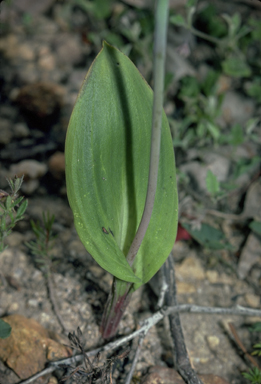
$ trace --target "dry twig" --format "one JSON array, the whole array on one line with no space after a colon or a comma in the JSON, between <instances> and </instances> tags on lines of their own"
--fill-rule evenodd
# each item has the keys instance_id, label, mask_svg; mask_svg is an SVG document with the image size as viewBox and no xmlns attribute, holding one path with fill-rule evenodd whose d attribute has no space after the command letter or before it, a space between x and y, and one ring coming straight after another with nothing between
<instances>
[{"instance_id":1,"label":"dry twig","mask_svg":"<svg viewBox=\"0 0 261 384\"><path fill-rule=\"evenodd\" d=\"M241 306L237 306L228 308L222 308L218 307L214 308L210 307L205 307L194 305L187 304L177 305L178 306L165 307L154 314L143 322L143 325L137 330L129 335L116 340L96 349L85 353L88 357L97 355L98 352L102 352L111 351L125 344L136 337L145 332L147 333L150 328L156 324L166 316L168 316L173 313L179 313L177 312L188 313L196 313L228 315L245 316L254 316L261 317L261 310L246 308ZM19 384L29 384L34 382L38 378L43 376L56 370L59 364L69 364L82 361L84 357L82 353L73 357L64 359L50 363L50 366L45 369L41 372L37 374L26 380L20 382Z\"/></svg>"},{"instance_id":2,"label":"dry twig","mask_svg":"<svg viewBox=\"0 0 261 384\"><path fill-rule=\"evenodd\" d=\"M203 384L192 367L189 358L186 347L181 323L179 313L177 312L168 316L169 318L170 330L173 341L174 347L174 362L179 373L187 384ZM164 265L164 272L168 288L166 292L166 304L169 306L177 306L178 304L176 294L176 287L174 265L172 254L170 254Z\"/></svg>"}]
</instances>

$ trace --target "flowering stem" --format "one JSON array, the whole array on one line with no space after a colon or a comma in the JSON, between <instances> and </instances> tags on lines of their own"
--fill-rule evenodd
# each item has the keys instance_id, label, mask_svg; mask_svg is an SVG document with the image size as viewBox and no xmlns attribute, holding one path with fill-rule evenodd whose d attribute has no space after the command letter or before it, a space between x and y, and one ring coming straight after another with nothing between
<instances>
[{"instance_id":1,"label":"flowering stem","mask_svg":"<svg viewBox=\"0 0 261 384\"><path fill-rule=\"evenodd\" d=\"M163 103L164 78L166 43L168 18L168 8L169 0L158 0L156 11L156 24L154 40L154 86L153 109L150 159L149 176L145 206L142 218L139 227L129 250L127 257L128 263L132 266L148 227L152 213L156 193L159 161ZM102 336L105 338L111 338L116 334L119 323L134 291L133 284L114 278L111 292L108 298L106 306L103 315L101 327Z\"/></svg>"}]
</instances>

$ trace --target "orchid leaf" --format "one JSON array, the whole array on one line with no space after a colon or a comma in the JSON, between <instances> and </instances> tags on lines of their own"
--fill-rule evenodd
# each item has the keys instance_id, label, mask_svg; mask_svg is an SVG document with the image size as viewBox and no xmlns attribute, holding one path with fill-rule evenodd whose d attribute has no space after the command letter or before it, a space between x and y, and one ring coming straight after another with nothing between
<instances>
[{"instance_id":1,"label":"orchid leaf","mask_svg":"<svg viewBox=\"0 0 261 384\"><path fill-rule=\"evenodd\" d=\"M132 267L127 263L126 256L139 225L144 208L148 183L153 96L153 92L132 62L116 48L105 43L88 72L81 89L72 114L67 132L65 152L66 164L66 175L68 199L74 215L75 227L84 246L100 266L118 278L125 281L135 283L135 289L146 282L157 272L168 256L175 240L177 225L177 194L174 156L170 132L166 116L163 112L161 140L161 150L156 198L150 223L147 231Z\"/></svg>"}]
</instances>

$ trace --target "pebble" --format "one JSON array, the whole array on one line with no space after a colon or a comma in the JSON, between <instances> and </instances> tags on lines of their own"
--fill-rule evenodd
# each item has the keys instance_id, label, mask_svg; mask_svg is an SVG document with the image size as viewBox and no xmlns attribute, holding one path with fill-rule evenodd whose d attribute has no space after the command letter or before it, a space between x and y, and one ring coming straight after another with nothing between
<instances>
[{"instance_id":1,"label":"pebble","mask_svg":"<svg viewBox=\"0 0 261 384\"><path fill-rule=\"evenodd\" d=\"M223 126L232 125L239 123L240 125L244 124L253 116L255 107L254 101L251 99L242 97L242 96L235 92L229 91L225 95L222 105L222 116L218 119L220 124Z\"/></svg>"},{"instance_id":2,"label":"pebble","mask_svg":"<svg viewBox=\"0 0 261 384\"><path fill-rule=\"evenodd\" d=\"M259 308L260 306L260 296L254 295L256 294L248 293L246 294L245 295L245 299L248 305L253 308Z\"/></svg>"},{"instance_id":3,"label":"pebble","mask_svg":"<svg viewBox=\"0 0 261 384\"><path fill-rule=\"evenodd\" d=\"M206 181L206 176L209 169L217 178L218 182L226 181L228 176L230 165L230 161L226 157L215 154L211 154L208 156L204 157L204 163L197 161L192 161L180 166L180 170L190 176L191 180L195 181L198 190L207 192Z\"/></svg>"},{"instance_id":4,"label":"pebble","mask_svg":"<svg viewBox=\"0 0 261 384\"><path fill-rule=\"evenodd\" d=\"M217 283L218 279L218 273L217 271L209 270L207 271L206 272L206 276L209 282L213 284L216 283Z\"/></svg>"},{"instance_id":5,"label":"pebble","mask_svg":"<svg viewBox=\"0 0 261 384\"><path fill-rule=\"evenodd\" d=\"M65 169L65 157L63 152L55 152L49 159L48 164L49 170L53 176L57 179L60 179L64 177Z\"/></svg>"},{"instance_id":6,"label":"pebble","mask_svg":"<svg viewBox=\"0 0 261 384\"><path fill-rule=\"evenodd\" d=\"M37 299L32 299L28 300L28 305L31 307L37 308L39 304L39 303Z\"/></svg>"},{"instance_id":7,"label":"pebble","mask_svg":"<svg viewBox=\"0 0 261 384\"><path fill-rule=\"evenodd\" d=\"M24 194L30 195L34 193L38 188L40 184L38 180L37 179L33 179L24 182L21 188L22 192L26 193Z\"/></svg>"},{"instance_id":8,"label":"pebble","mask_svg":"<svg viewBox=\"0 0 261 384\"><path fill-rule=\"evenodd\" d=\"M39 57L38 64L40 68L41 69L47 71L53 71L56 66L56 61L54 55L50 53L40 58Z\"/></svg>"},{"instance_id":9,"label":"pebble","mask_svg":"<svg viewBox=\"0 0 261 384\"><path fill-rule=\"evenodd\" d=\"M58 66L65 66L65 64L71 66L78 64L82 59L83 52L81 47L80 34L74 35L70 33L66 33L62 34L56 36L53 42L54 48L55 53Z\"/></svg>"},{"instance_id":10,"label":"pebble","mask_svg":"<svg viewBox=\"0 0 261 384\"><path fill-rule=\"evenodd\" d=\"M182 294L195 293L196 291L196 289L195 285L191 284L185 282L177 281L176 285L177 287L177 292L178 294Z\"/></svg>"},{"instance_id":11,"label":"pebble","mask_svg":"<svg viewBox=\"0 0 261 384\"><path fill-rule=\"evenodd\" d=\"M210 335L211 336L207 336L207 341L209 346L211 350L214 350L218 348L216 347L218 347L220 343L220 339L216 336Z\"/></svg>"},{"instance_id":12,"label":"pebble","mask_svg":"<svg viewBox=\"0 0 261 384\"><path fill-rule=\"evenodd\" d=\"M19 304L17 302L13 302L8 308L8 312L11 313L17 312L19 308Z\"/></svg>"},{"instance_id":13,"label":"pebble","mask_svg":"<svg viewBox=\"0 0 261 384\"><path fill-rule=\"evenodd\" d=\"M195 257L191 256L187 258L180 265L176 265L176 275L179 280L184 281L197 280L201 280L205 279L205 273L200 261Z\"/></svg>"},{"instance_id":14,"label":"pebble","mask_svg":"<svg viewBox=\"0 0 261 384\"><path fill-rule=\"evenodd\" d=\"M41 163L35 160L24 160L16 164L11 165L10 168L9 173L12 178L15 174L17 177L21 177L23 175L24 175L25 181L31 179L36 179L43 176L47 171L47 166L43 163Z\"/></svg>"},{"instance_id":15,"label":"pebble","mask_svg":"<svg viewBox=\"0 0 261 384\"><path fill-rule=\"evenodd\" d=\"M24 138L29 136L30 135L30 131L26 124L24 123L18 123L14 125L14 136L17 138Z\"/></svg>"},{"instance_id":16,"label":"pebble","mask_svg":"<svg viewBox=\"0 0 261 384\"><path fill-rule=\"evenodd\" d=\"M31 45L27 43L23 43L18 45L17 53L17 57L18 55L20 59L28 61L33 61L35 58L35 52L31 47Z\"/></svg>"}]
</instances>

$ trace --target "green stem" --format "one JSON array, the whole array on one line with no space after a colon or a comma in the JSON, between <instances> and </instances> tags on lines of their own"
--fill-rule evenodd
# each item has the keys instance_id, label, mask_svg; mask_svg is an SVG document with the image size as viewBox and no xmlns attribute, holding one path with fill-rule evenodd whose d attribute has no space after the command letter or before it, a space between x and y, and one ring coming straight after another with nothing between
<instances>
[{"instance_id":1,"label":"green stem","mask_svg":"<svg viewBox=\"0 0 261 384\"><path fill-rule=\"evenodd\" d=\"M165 59L167 34L168 16L168 8L169 0L158 0L156 11L156 24L154 50L154 71L153 75L154 79L153 117L152 122L151 148L148 186L144 212L138 229L130 248L127 256L127 260L132 267L133 262L139 249L148 227L152 213L156 193L158 172L161 136L162 115L164 88L164 81Z\"/></svg>"},{"instance_id":2,"label":"green stem","mask_svg":"<svg viewBox=\"0 0 261 384\"><path fill-rule=\"evenodd\" d=\"M143 215L139 227L129 250L127 257L128 262L131 267L142 242L149 224L152 213L156 193L160 150L162 117L163 105L165 57L167 33L168 15L168 8L169 0L158 0L156 11L156 20L154 52L154 87L153 110L152 124L151 145L149 176L146 200ZM116 334L119 323L130 300L133 291L133 284L114 278L111 292L108 298L106 306L103 315L101 327L102 336L105 338L111 338Z\"/></svg>"}]
</instances>

